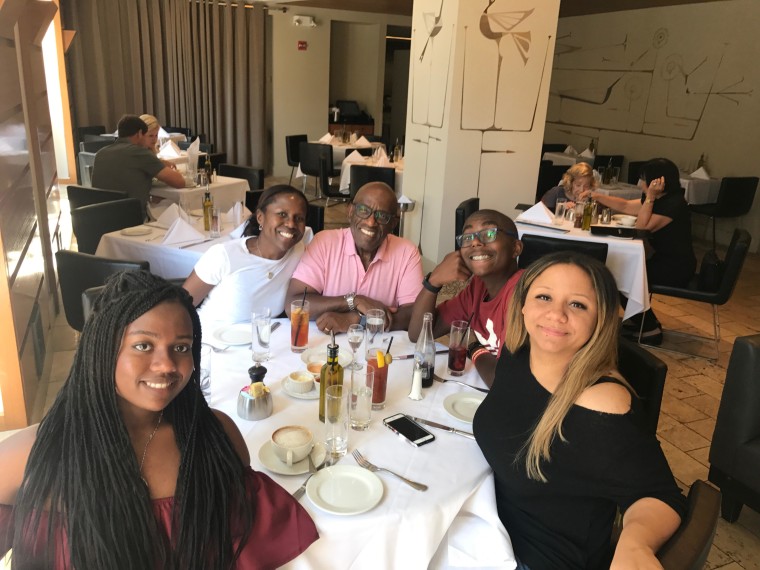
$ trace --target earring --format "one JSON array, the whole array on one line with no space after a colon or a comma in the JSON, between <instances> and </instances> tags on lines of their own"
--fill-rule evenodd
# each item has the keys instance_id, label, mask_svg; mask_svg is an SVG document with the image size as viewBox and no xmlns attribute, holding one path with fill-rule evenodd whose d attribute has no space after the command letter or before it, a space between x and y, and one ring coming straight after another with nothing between
<instances>
[{"instance_id":1,"label":"earring","mask_svg":"<svg viewBox=\"0 0 760 570\"><path fill-rule=\"evenodd\" d=\"M263 229L263 227L260 223L258 227L259 231L262 231Z\"/></svg>"}]
</instances>

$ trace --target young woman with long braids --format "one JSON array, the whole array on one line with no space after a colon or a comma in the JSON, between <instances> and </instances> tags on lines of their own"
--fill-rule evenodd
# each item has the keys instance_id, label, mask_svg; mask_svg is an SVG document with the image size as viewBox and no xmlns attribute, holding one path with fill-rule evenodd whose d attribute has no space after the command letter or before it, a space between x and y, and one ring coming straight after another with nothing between
<instances>
[{"instance_id":1,"label":"young woman with long braids","mask_svg":"<svg viewBox=\"0 0 760 570\"><path fill-rule=\"evenodd\" d=\"M251 470L247 448L238 429L227 416L208 407L199 387L201 324L187 292L147 272L124 272L110 279L85 326L69 377L43 421L0 443L0 463L4 471L0 486L0 556L13 546L12 568L246 569L275 568L297 556L318 538L315 526L304 509L266 475Z\"/></svg>"},{"instance_id":2,"label":"young woman with long braids","mask_svg":"<svg viewBox=\"0 0 760 570\"><path fill-rule=\"evenodd\" d=\"M498 514L509 534L520 569L659 568L655 553L678 527L685 503L654 435L641 430L633 421L631 389L616 370L618 334L618 292L611 274L604 265L582 254L561 252L543 257L526 269L517 285L508 310L505 341L491 391L476 412L473 424L476 439L494 472ZM623 528L613 556L610 539L617 507L623 512Z\"/></svg>"}]
</instances>

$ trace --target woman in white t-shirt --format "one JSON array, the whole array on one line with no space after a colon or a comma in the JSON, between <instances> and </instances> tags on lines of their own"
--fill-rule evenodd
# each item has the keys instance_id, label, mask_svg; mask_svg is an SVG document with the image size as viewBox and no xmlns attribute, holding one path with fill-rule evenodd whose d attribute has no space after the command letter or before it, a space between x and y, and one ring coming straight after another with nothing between
<instances>
[{"instance_id":1,"label":"woman in white t-shirt","mask_svg":"<svg viewBox=\"0 0 760 570\"><path fill-rule=\"evenodd\" d=\"M220 325L250 320L252 310L270 309L272 317L283 313L289 280L313 234L305 225L308 203L302 192L288 185L276 185L266 190L260 198L256 212L249 219L243 232L243 237L212 246L199 260L183 286L191 295L196 306L200 305L198 311L204 330L211 330Z\"/></svg>"}]
</instances>

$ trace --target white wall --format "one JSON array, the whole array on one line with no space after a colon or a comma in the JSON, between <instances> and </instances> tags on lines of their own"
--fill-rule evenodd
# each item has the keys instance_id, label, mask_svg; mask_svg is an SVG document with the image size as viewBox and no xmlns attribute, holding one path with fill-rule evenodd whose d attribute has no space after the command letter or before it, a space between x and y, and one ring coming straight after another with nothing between
<instances>
[{"instance_id":1,"label":"white wall","mask_svg":"<svg viewBox=\"0 0 760 570\"><path fill-rule=\"evenodd\" d=\"M271 11L272 25L271 49L272 57L272 89L274 100L272 105L273 171L274 176L288 176L291 168L287 166L285 147L285 135L307 134L310 139L317 139L327 132L330 82L330 59L331 27L333 21L367 24L368 35L374 35L374 39L363 38L363 42L374 42L377 47L377 60L366 62L366 73L376 78L375 99L367 105L376 121L382 121L382 79L384 71L385 29L387 25L410 25L411 21L409 17L301 7L296 6L283 13ZM292 19L295 14L314 17L318 25L314 28L292 26ZM308 43L307 51L298 51L297 44L300 39Z\"/></svg>"},{"instance_id":2,"label":"white wall","mask_svg":"<svg viewBox=\"0 0 760 570\"><path fill-rule=\"evenodd\" d=\"M565 142L584 149L592 137L597 138L600 154L624 154L627 161L666 156L688 172L694 170L701 154L706 154L709 173L715 177L760 175L760 132L758 128L760 77L760 44L757 40L757 26L760 21L760 3L756 0L725 1L560 19L559 23L545 136L546 142ZM760 241L760 199L756 199L751 213L742 219L718 222L718 241L727 243L735 226L745 227L753 236L753 251ZM695 231L703 235L710 230L703 217L694 215Z\"/></svg>"}]
</instances>

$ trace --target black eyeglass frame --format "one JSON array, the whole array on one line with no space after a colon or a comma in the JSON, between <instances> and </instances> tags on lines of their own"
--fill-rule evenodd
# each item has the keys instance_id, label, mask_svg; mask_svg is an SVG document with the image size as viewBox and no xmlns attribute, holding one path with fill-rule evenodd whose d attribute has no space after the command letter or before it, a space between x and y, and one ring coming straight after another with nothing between
<instances>
[{"instance_id":1,"label":"black eyeglass frame","mask_svg":"<svg viewBox=\"0 0 760 570\"><path fill-rule=\"evenodd\" d=\"M518 240L520 236L515 232L505 230L495 227L482 229L477 232L464 233L455 237L456 243L460 248L471 247L472 243L476 237L481 244L493 243L496 240L499 233L501 233ZM488 232L493 232L492 237L488 238ZM465 244L465 238L469 239Z\"/></svg>"},{"instance_id":2,"label":"black eyeglass frame","mask_svg":"<svg viewBox=\"0 0 760 570\"><path fill-rule=\"evenodd\" d=\"M374 210L365 204L353 202L354 211L360 219L367 219L372 216L378 224L385 226L390 224L397 215L381 210ZM364 215L362 215L362 211L368 212Z\"/></svg>"}]
</instances>

